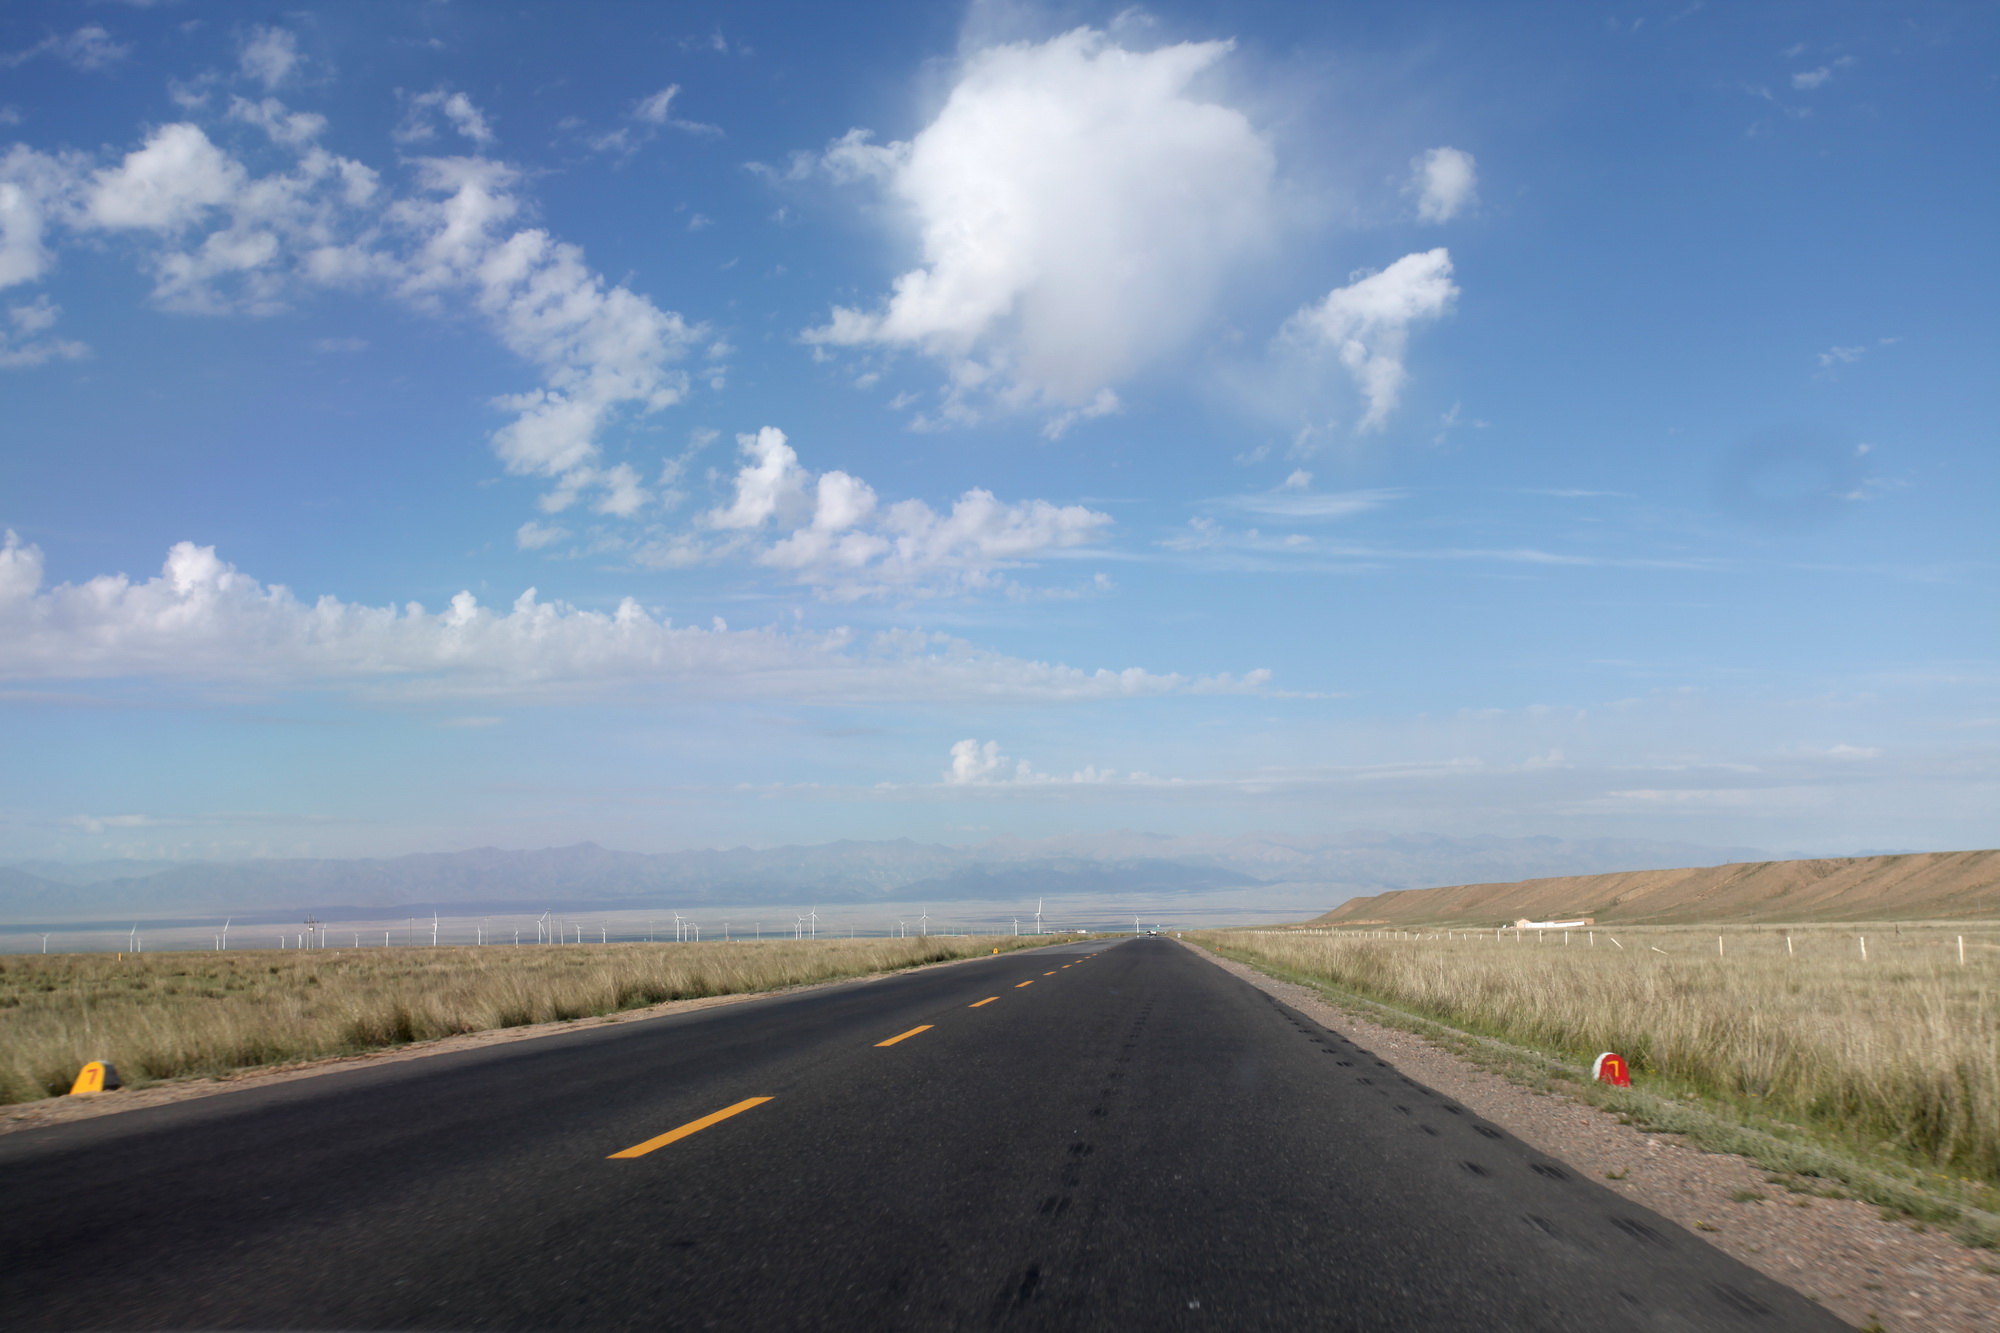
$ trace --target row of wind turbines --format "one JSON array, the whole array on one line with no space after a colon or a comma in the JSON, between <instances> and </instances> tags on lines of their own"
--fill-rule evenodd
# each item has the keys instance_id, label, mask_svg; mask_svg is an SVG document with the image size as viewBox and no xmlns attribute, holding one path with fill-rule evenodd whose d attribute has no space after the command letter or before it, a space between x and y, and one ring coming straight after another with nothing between
<instances>
[{"instance_id":1,"label":"row of wind turbines","mask_svg":"<svg viewBox=\"0 0 2000 1333\"><path fill-rule=\"evenodd\" d=\"M586 925L560 917L550 908L533 921L535 944L583 944ZM329 924L309 914L298 931L278 934L277 948L320 949L328 947ZM915 918L896 918L887 933L900 938L930 936L930 915L926 904ZM675 942L699 942L703 937L703 925L676 910L670 912ZM794 918L792 937L801 940L821 938L822 919L815 906ZM1014 935L1044 935L1045 900L1038 899L1033 918L1024 932L1024 917L1011 918ZM234 917L230 915L214 933L211 947L217 951L229 950ZM499 943L489 917L481 917L475 938L477 945ZM140 923L135 922L127 937L127 952L142 953L145 945ZM436 948L441 943L442 921L435 910L430 925L428 944ZM419 944L419 918L410 917L405 924L406 943ZM647 942L658 942L663 934L658 917L648 920ZM345 927L341 932L350 934L354 948L361 949L363 930ZM723 940L736 940L731 921L723 921ZM609 943L609 926L598 922L599 943ZM383 929L382 947L392 947L394 927ZM764 939L761 918L753 921L753 939ZM849 938L858 936L858 928L852 920L845 922ZM47 954L50 934L41 933L41 952ZM521 929L512 930L512 944L523 944Z\"/></svg>"}]
</instances>

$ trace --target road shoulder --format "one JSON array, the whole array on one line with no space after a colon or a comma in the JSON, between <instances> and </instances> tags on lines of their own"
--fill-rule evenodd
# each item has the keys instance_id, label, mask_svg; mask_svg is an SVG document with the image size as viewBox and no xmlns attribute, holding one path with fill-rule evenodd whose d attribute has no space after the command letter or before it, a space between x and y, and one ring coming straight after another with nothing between
<instances>
[{"instance_id":1,"label":"road shoulder","mask_svg":"<svg viewBox=\"0 0 2000 1333\"><path fill-rule=\"evenodd\" d=\"M1646 1132L1594 1107L1555 1094L1519 1086L1426 1040L1339 1008L1315 989L1277 978L1182 940L1183 946L1391 1063L1403 1074L1455 1100L1534 1147L1681 1225L1748 1266L1807 1295L1850 1324L1897 1333L1991 1333L2000 1304L2000 1257L1969 1249L1942 1233L1883 1218L1878 1208L1859 1200L1794 1195L1768 1180L1772 1174L1745 1158L1694 1149L1674 1135Z\"/></svg>"}]
</instances>

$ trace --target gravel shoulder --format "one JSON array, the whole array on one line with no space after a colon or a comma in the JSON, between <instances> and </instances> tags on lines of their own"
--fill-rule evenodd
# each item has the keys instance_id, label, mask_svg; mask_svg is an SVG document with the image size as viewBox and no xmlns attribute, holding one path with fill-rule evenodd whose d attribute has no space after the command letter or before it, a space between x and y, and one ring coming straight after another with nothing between
<instances>
[{"instance_id":1,"label":"gravel shoulder","mask_svg":"<svg viewBox=\"0 0 2000 1333\"><path fill-rule=\"evenodd\" d=\"M1458 1101L1538 1149L1679 1224L1752 1268L1799 1291L1853 1325L1896 1333L1993 1333L2000 1328L2000 1255L1968 1248L1942 1232L1883 1218L1881 1209L1861 1201L1790 1193L1753 1161L1685 1146L1679 1136L1650 1132L1622 1123L1612 1114L1556 1094L1525 1088L1416 1036L1342 1010L1311 988L1279 979L1182 941L1184 946L1388 1061L1406 1076Z\"/></svg>"}]
</instances>

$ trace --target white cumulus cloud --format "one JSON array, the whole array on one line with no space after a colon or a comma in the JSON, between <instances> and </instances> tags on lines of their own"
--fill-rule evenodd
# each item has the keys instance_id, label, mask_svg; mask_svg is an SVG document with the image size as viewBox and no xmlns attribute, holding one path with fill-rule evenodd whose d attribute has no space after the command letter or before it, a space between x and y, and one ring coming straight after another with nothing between
<instances>
[{"instance_id":1,"label":"white cumulus cloud","mask_svg":"<svg viewBox=\"0 0 2000 1333\"><path fill-rule=\"evenodd\" d=\"M84 205L88 221L98 227L173 230L195 222L208 210L234 199L244 186L248 172L194 124L177 122L157 129L142 147L127 154L117 166L98 171L92 179Z\"/></svg>"},{"instance_id":2,"label":"white cumulus cloud","mask_svg":"<svg viewBox=\"0 0 2000 1333\"><path fill-rule=\"evenodd\" d=\"M1412 162L1413 176L1410 191L1417 195L1418 219L1428 222L1446 222L1476 202L1477 176L1475 160L1472 154L1450 147L1438 147L1430 150Z\"/></svg>"},{"instance_id":3,"label":"white cumulus cloud","mask_svg":"<svg viewBox=\"0 0 2000 1333\"><path fill-rule=\"evenodd\" d=\"M1117 771L1088 765L1066 777L1037 771L1027 760L1016 761L1001 753L998 742L967 739L955 743L950 749L951 765L944 775L945 784L957 786L1033 786L1103 784L1119 781ZM1130 781L1151 782L1146 774L1134 773Z\"/></svg>"},{"instance_id":4,"label":"white cumulus cloud","mask_svg":"<svg viewBox=\"0 0 2000 1333\"><path fill-rule=\"evenodd\" d=\"M80 201L70 221L77 229L151 234L156 244L144 257L155 278L154 298L169 308L190 311L267 313L283 308L297 286L344 280L359 271L381 269L388 261L351 241L374 221L382 194L376 173L360 163L310 145L322 122L318 116L292 116L273 99L254 105L239 101L241 118L260 124L299 155L289 170L256 176L194 123L180 122L161 127L115 165L89 172L76 183Z\"/></svg>"},{"instance_id":5,"label":"white cumulus cloud","mask_svg":"<svg viewBox=\"0 0 2000 1333\"><path fill-rule=\"evenodd\" d=\"M0 159L0 287L39 279L54 265L51 236L63 228L138 238L161 305L185 311L267 313L283 308L301 292L331 287L384 292L443 316L475 311L509 349L541 369L542 384L495 403L513 418L494 432L493 447L510 472L555 481L541 506L552 513L592 496L592 509L612 517L633 517L656 499L631 464L603 465L600 440L617 422L680 402L688 390L688 375L677 366L704 331L590 268L579 248L514 222L525 209L514 168L480 156L420 158L411 164L416 189L397 195L369 167L316 146L325 118L288 110L280 101L235 98L227 118L257 126L293 158L288 168L257 175L193 121L163 125L115 162L99 166L80 156L54 157L17 146ZM491 137L475 107L442 93L415 99L418 109L439 109L475 138ZM9 365L77 354L80 344L53 343L28 352L15 340Z\"/></svg>"},{"instance_id":6,"label":"white cumulus cloud","mask_svg":"<svg viewBox=\"0 0 2000 1333\"><path fill-rule=\"evenodd\" d=\"M171 548L160 574L144 581L113 574L44 588L43 553L8 531L0 545L0 680L63 680L139 678L246 683L275 688L345 688L400 695L502 694L569 697L615 688L652 687L672 698L722 696L817 701L1003 700L1080 701L1173 694L1255 691L1269 672L1195 678L1130 669L1091 671L986 652L949 636L892 630L864 639L846 628L817 632L674 625L628 598L607 613L539 600L531 588L502 611L483 606L467 591L436 613L417 605L369 607L324 596L308 603L280 585L264 585L219 558L213 549L184 542Z\"/></svg>"},{"instance_id":7,"label":"white cumulus cloud","mask_svg":"<svg viewBox=\"0 0 2000 1333\"><path fill-rule=\"evenodd\" d=\"M1452 282L1453 267L1447 249L1439 248L1402 257L1385 269L1333 290L1321 301L1294 314L1281 337L1299 346L1330 348L1354 379L1367 405L1358 427L1363 430L1380 429L1395 409L1408 378L1405 360L1411 328L1447 314L1460 291Z\"/></svg>"},{"instance_id":8,"label":"white cumulus cloud","mask_svg":"<svg viewBox=\"0 0 2000 1333\"><path fill-rule=\"evenodd\" d=\"M493 447L510 472L555 481L541 507L555 513L590 495L597 513L632 517L655 499L631 464L602 465L601 437L619 421L679 403L688 390L687 374L677 367L703 331L590 268L579 248L515 221L525 209L515 169L485 156L421 158L411 164L416 188L396 196L369 167L316 146L324 118L290 111L272 97L255 103L237 98L228 117L261 127L294 157L290 168L258 176L192 121L163 125L115 164L97 168L16 149L0 162L0 284L40 277L52 260L46 238L52 225L153 237L145 261L155 274L155 299L175 310L264 313L280 309L302 290L330 287L382 291L444 316L470 309L484 318L505 347L541 369L542 383L495 403L512 418L493 433ZM416 100L486 133L475 109L442 93Z\"/></svg>"},{"instance_id":9,"label":"white cumulus cloud","mask_svg":"<svg viewBox=\"0 0 2000 1333\"><path fill-rule=\"evenodd\" d=\"M47 240L51 225L68 206L76 188L76 164L17 144L0 157L0 289L39 279L52 268L56 257Z\"/></svg>"},{"instance_id":10,"label":"white cumulus cloud","mask_svg":"<svg viewBox=\"0 0 2000 1333\"><path fill-rule=\"evenodd\" d=\"M1111 517L1079 505L1059 505L1043 500L1004 502L985 489L967 490L943 514L915 498L884 505L868 483L839 470L815 475L803 467L783 432L768 426L756 434L737 437L745 460L735 476L732 499L700 516L702 527L734 537L733 549L749 548L759 563L785 571L836 599L889 595L927 596L995 587L1004 573L1058 552L1088 546L1111 526Z\"/></svg>"},{"instance_id":11,"label":"white cumulus cloud","mask_svg":"<svg viewBox=\"0 0 2000 1333\"><path fill-rule=\"evenodd\" d=\"M399 291L422 305L467 293L507 347L544 370L543 386L498 400L516 418L494 434L493 446L512 473L558 479L543 508L559 512L587 487L601 490L600 512L629 515L645 502L634 472L597 467L600 434L623 412L651 413L681 401L688 389L687 375L675 367L702 332L624 286L609 284L587 264L579 247L558 241L542 228L509 229L521 207L513 169L483 158L425 159L417 165L426 194L398 202L389 216L416 239L414 251L398 268Z\"/></svg>"},{"instance_id":12,"label":"white cumulus cloud","mask_svg":"<svg viewBox=\"0 0 2000 1333\"><path fill-rule=\"evenodd\" d=\"M888 299L876 310L836 307L829 322L805 335L817 344L914 349L942 360L950 370L945 415L971 418L987 407L1109 410L1113 387L1187 340L1233 266L1265 243L1271 232L1273 153L1266 139L1240 110L1198 97L1190 85L1230 52L1227 42L1183 43L1148 51L1128 50L1095 30L1079 29L1044 43L992 46L968 56L938 116L908 142L876 146L859 130L834 143L820 162L838 180L877 182L915 221L923 262L896 279Z\"/></svg>"}]
</instances>

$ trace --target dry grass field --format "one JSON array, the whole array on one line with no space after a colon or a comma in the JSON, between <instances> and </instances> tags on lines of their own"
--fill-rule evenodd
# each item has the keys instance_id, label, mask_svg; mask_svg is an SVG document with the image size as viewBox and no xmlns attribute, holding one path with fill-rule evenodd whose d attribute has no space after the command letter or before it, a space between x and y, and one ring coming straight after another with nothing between
<instances>
[{"instance_id":1,"label":"dry grass field","mask_svg":"<svg viewBox=\"0 0 2000 1333\"><path fill-rule=\"evenodd\" d=\"M17 955L0 959L0 1104L65 1094L83 1062L110 1059L129 1086L185 1076L212 1076L294 1060L358 1052L460 1033L607 1014L670 1000L752 992L855 976L1013 948L1054 943L1054 938L935 937L890 939L364 950L177 952L124 956L104 954Z\"/></svg>"},{"instance_id":2,"label":"dry grass field","mask_svg":"<svg viewBox=\"0 0 2000 1333\"><path fill-rule=\"evenodd\" d=\"M1612 1049L1628 1056L1637 1083L1726 1104L1750 1119L1809 1131L1823 1142L1990 1186L2000 1182L2000 927L1933 923L1844 927L1598 928L1593 932L1400 931L1212 932L1190 937L1231 956L1334 986L1464 1030L1538 1049L1587 1066L1596 1053Z\"/></svg>"}]
</instances>

